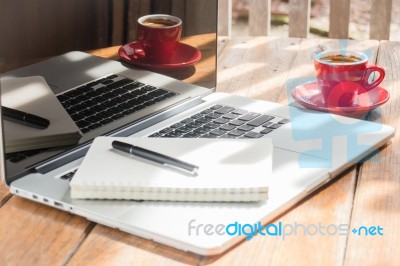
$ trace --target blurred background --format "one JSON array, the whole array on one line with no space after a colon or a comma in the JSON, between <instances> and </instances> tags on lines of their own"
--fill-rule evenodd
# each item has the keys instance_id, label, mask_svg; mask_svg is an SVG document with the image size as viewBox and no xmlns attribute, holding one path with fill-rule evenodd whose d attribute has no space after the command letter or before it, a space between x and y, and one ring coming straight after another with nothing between
<instances>
[{"instance_id":1,"label":"blurred background","mask_svg":"<svg viewBox=\"0 0 400 266\"><path fill-rule=\"evenodd\" d=\"M350 12L349 35L349 39L369 39L370 28L369 25L371 17L371 10L372 2L384 2L379 0L350 0ZM328 36L329 27L330 1L337 1L335 0L311 0L311 6L310 31L309 38L324 38ZM288 36L288 26L289 0L271 0L271 36ZM232 0L232 36L245 36L249 35L248 21L249 17L249 6L252 0ZM400 0L392 0L391 22L390 29L390 40L400 41Z\"/></svg>"}]
</instances>

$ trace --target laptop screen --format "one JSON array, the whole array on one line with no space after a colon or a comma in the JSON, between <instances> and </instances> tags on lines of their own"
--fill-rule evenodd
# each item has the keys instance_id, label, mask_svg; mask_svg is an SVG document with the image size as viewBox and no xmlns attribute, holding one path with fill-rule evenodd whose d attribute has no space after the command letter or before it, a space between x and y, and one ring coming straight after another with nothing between
<instances>
[{"instance_id":1,"label":"laptop screen","mask_svg":"<svg viewBox=\"0 0 400 266\"><path fill-rule=\"evenodd\" d=\"M87 65L85 71L80 76L97 71L90 63L94 62L106 65L108 60L116 60L120 66L140 72L144 70L167 76L166 81L176 80L204 88L212 89L216 87L217 17L217 0L194 0L182 1L178 0L126 1L73 1L67 0L55 1L12 1L4 8L0 9L0 37L7 42L0 42L1 101L2 171L7 183L24 175L34 167L78 149L98 135L103 135L116 130L107 124L117 121L123 121L129 116L149 109L149 117L168 108L162 105L180 97L179 89L162 86L160 80L146 79L146 82L122 75L105 72L91 81L87 80L80 84L81 79L76 77L81 68L77 68L74 72L65 72L62 67L65 60L70 64L75 60L85 61ZM46 76L41 74L43 70L53 76L62 77L66 84L74 84L69 87L61 89ZM62 66L53 70L51 66ZM99 128L106 128L100 133Z\"/></svg>"}]
</instances>

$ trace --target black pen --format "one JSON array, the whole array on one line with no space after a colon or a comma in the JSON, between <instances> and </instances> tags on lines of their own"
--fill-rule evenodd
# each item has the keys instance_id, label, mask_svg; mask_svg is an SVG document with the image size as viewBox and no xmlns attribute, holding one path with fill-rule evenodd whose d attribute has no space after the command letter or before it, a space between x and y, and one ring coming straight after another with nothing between
<instances>
[{"instance_id":1,"label":"black pen","mask_svg":"<svg viewBox=\"0 0 400 266\"><path fill-rule=\"evenodd\" d=\"M48 127L50 123L50 121L42 117L17 110L3 106L2 107L2 112L5 118L9 118L10 120L14 120L18 122L23 122L32 127L36 127L41 128L43 129Z\"/></svg>"},{"instance_id":2,"label":"black pen","mask_svg":"<svg viewBox=\"0 0 400 266\"><path fill-rule=\"evenodd\" d=\"M171 168L177 170L183 171L192 175L197 175L197 170L198 172L199 167L189 163L173 158L169 156L165 155L149 150L136 146L126 143L118 141L112 141L112 147L118 150L149 160L163 165L163 166Z\"/></svg>"}]
</instances>

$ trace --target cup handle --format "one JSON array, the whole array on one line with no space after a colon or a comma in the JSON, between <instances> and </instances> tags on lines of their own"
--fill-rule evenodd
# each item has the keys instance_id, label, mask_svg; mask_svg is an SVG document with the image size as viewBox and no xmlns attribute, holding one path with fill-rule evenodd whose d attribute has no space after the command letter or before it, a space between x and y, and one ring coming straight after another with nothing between
<instances>
[{"instance_id":1,"label":"cup handle","mask_svg":"<svg viewBox=\"0 0 400 266\"><path fill-rule=\"evenodd\" d=\"M374 65L370 65L372 66L368 66L364 73L364 79L363 77L364 82L364 86L366 90L369 90L379 85L383 80L385 76L385 71L382 67ZM378 71L379 75L378 79L372 82L373 83L368 83L369 78L371 75L371 74Z\"/></svg>"}]
</instances>

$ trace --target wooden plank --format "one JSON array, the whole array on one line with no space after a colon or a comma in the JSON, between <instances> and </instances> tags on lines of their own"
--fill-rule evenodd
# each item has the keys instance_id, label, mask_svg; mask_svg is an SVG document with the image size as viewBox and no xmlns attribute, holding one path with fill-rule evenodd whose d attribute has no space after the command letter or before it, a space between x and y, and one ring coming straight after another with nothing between
<instances>
[{"instance_id":1,"label":"wooden plank","mask_svg":"<svg viewBox=\"0 0 400 266\"><path fill-rule=\"evenodd\" d=\"M230 38L228 37L217 36L217 58L221 55L223 51L229 42ZM219 60L217 59L217 60L218 62Z\"/></svg>"},{"instance_id":2,"label":"wooden plank","mask_svg":"<svg viewBox=\"0 0 400 266\"><path fill-rule=\"evenodd\" d=\"M194 254L185 252L138 237L122 232L116 230L105 226L97 225L73 257L69 264L70 266L79 265L153 265L198 265L201 258L201 256Z\"/></svg>"},{"instance_id":3,"label":"wooden plank","mask_svg":"<svg viewBox=\"0 0 400 266\"><path fill-rule=\"evenodd\" d=\"M307 38L309 33L310 16L311 4L311 0L289 0L289 37L300 37Z\"/></svg>"},{"instance_id":4,"label":"wooden plank","mask_svg":"<svg viewBox=\"0 0 400 266\"><path fill-rule=\"evenodd\" d=\"M285 82L287 74L296 55L300 39L278 38L256 37L236 37L230 41L219 58L218 65L218 74L217 91L226 92L253 98L275 101L278 99Z\"/></svg>"},{"instance_id":5,"label":"wooden plank","mask_svg":"<svg viewBox=\"0 0 400 266\"><path fill-rule=\"evenodd\" d=\"M218 3L218 35L221 36L231 36L232 28L232 0L219 0Z\"/></svg>"},{"instance_id":6,"label":"wooden plank","mask_svg":"<svg viewBox=\"0 0 400 266\"><path fill-rule=\"evenodd\" d=\"M393 0L373 0L372 3L371 9L370 32L370 38L380 40L389 40L390 34L390 29L392 10L392 4Z\"/></svg>"},{"instance_id":7,"label":"wooden plank","mask_svg":"<svg viewBox=\"0 0 400 266\"><path fill-rule=\"evenodd\" d=\"M399 244L400 234L399 226L400 222L400 165L399 161L400 155L400 149L399 145L400 139L398 133L391 141L389 145L363 165L358 179L351 224L351 228L358 228L361 226L379 226L383 228L383 235L369 236L358 236L358 232L349 236L348 244L345 261L346 265L397 265L400 260L400 248ZM398 82L400 78L400 42L382 42L379 49L379 54L377 63L385 68L386 72L386 77L381 85L390 92L391 96L390 100L380 108L383 123L388 124L396 128L400 127L399 113L398 108L400 105L400 83Z\"/></svg>"},{"instance_id":8,"label":"wooden plank","mask_svg":"<svg viewBox=\"0 0 400 266\"><path fill-rule=\"evenodd\" d=\"M39 204L14 196L0 209L0 265L61 265L66 263L77 249L90 231L94 225L85 219Z\"/></svg>"},{"instance_id":9,"label":"wooden plank","mask_svg":"<svg viewBox=\"0 0 400 266\"><path fill-rule=\"evenodd\" d=\"M271 20L271 0L250 0L249 15L249 32L250 36L267 36L270 34Z\"/></svg>"},{"instance_id":10,"label":"wooden plank","mask_svg":"<svg viewBox=\"0 0 400 266\"><path fill-rule=\"evenodd\" d=\"M330 1L330 15L329 34L329 38L344 39L348 38L349 32L350 7L351 0L336 0L334 1Z\"/></svg>"}]
</instances>

